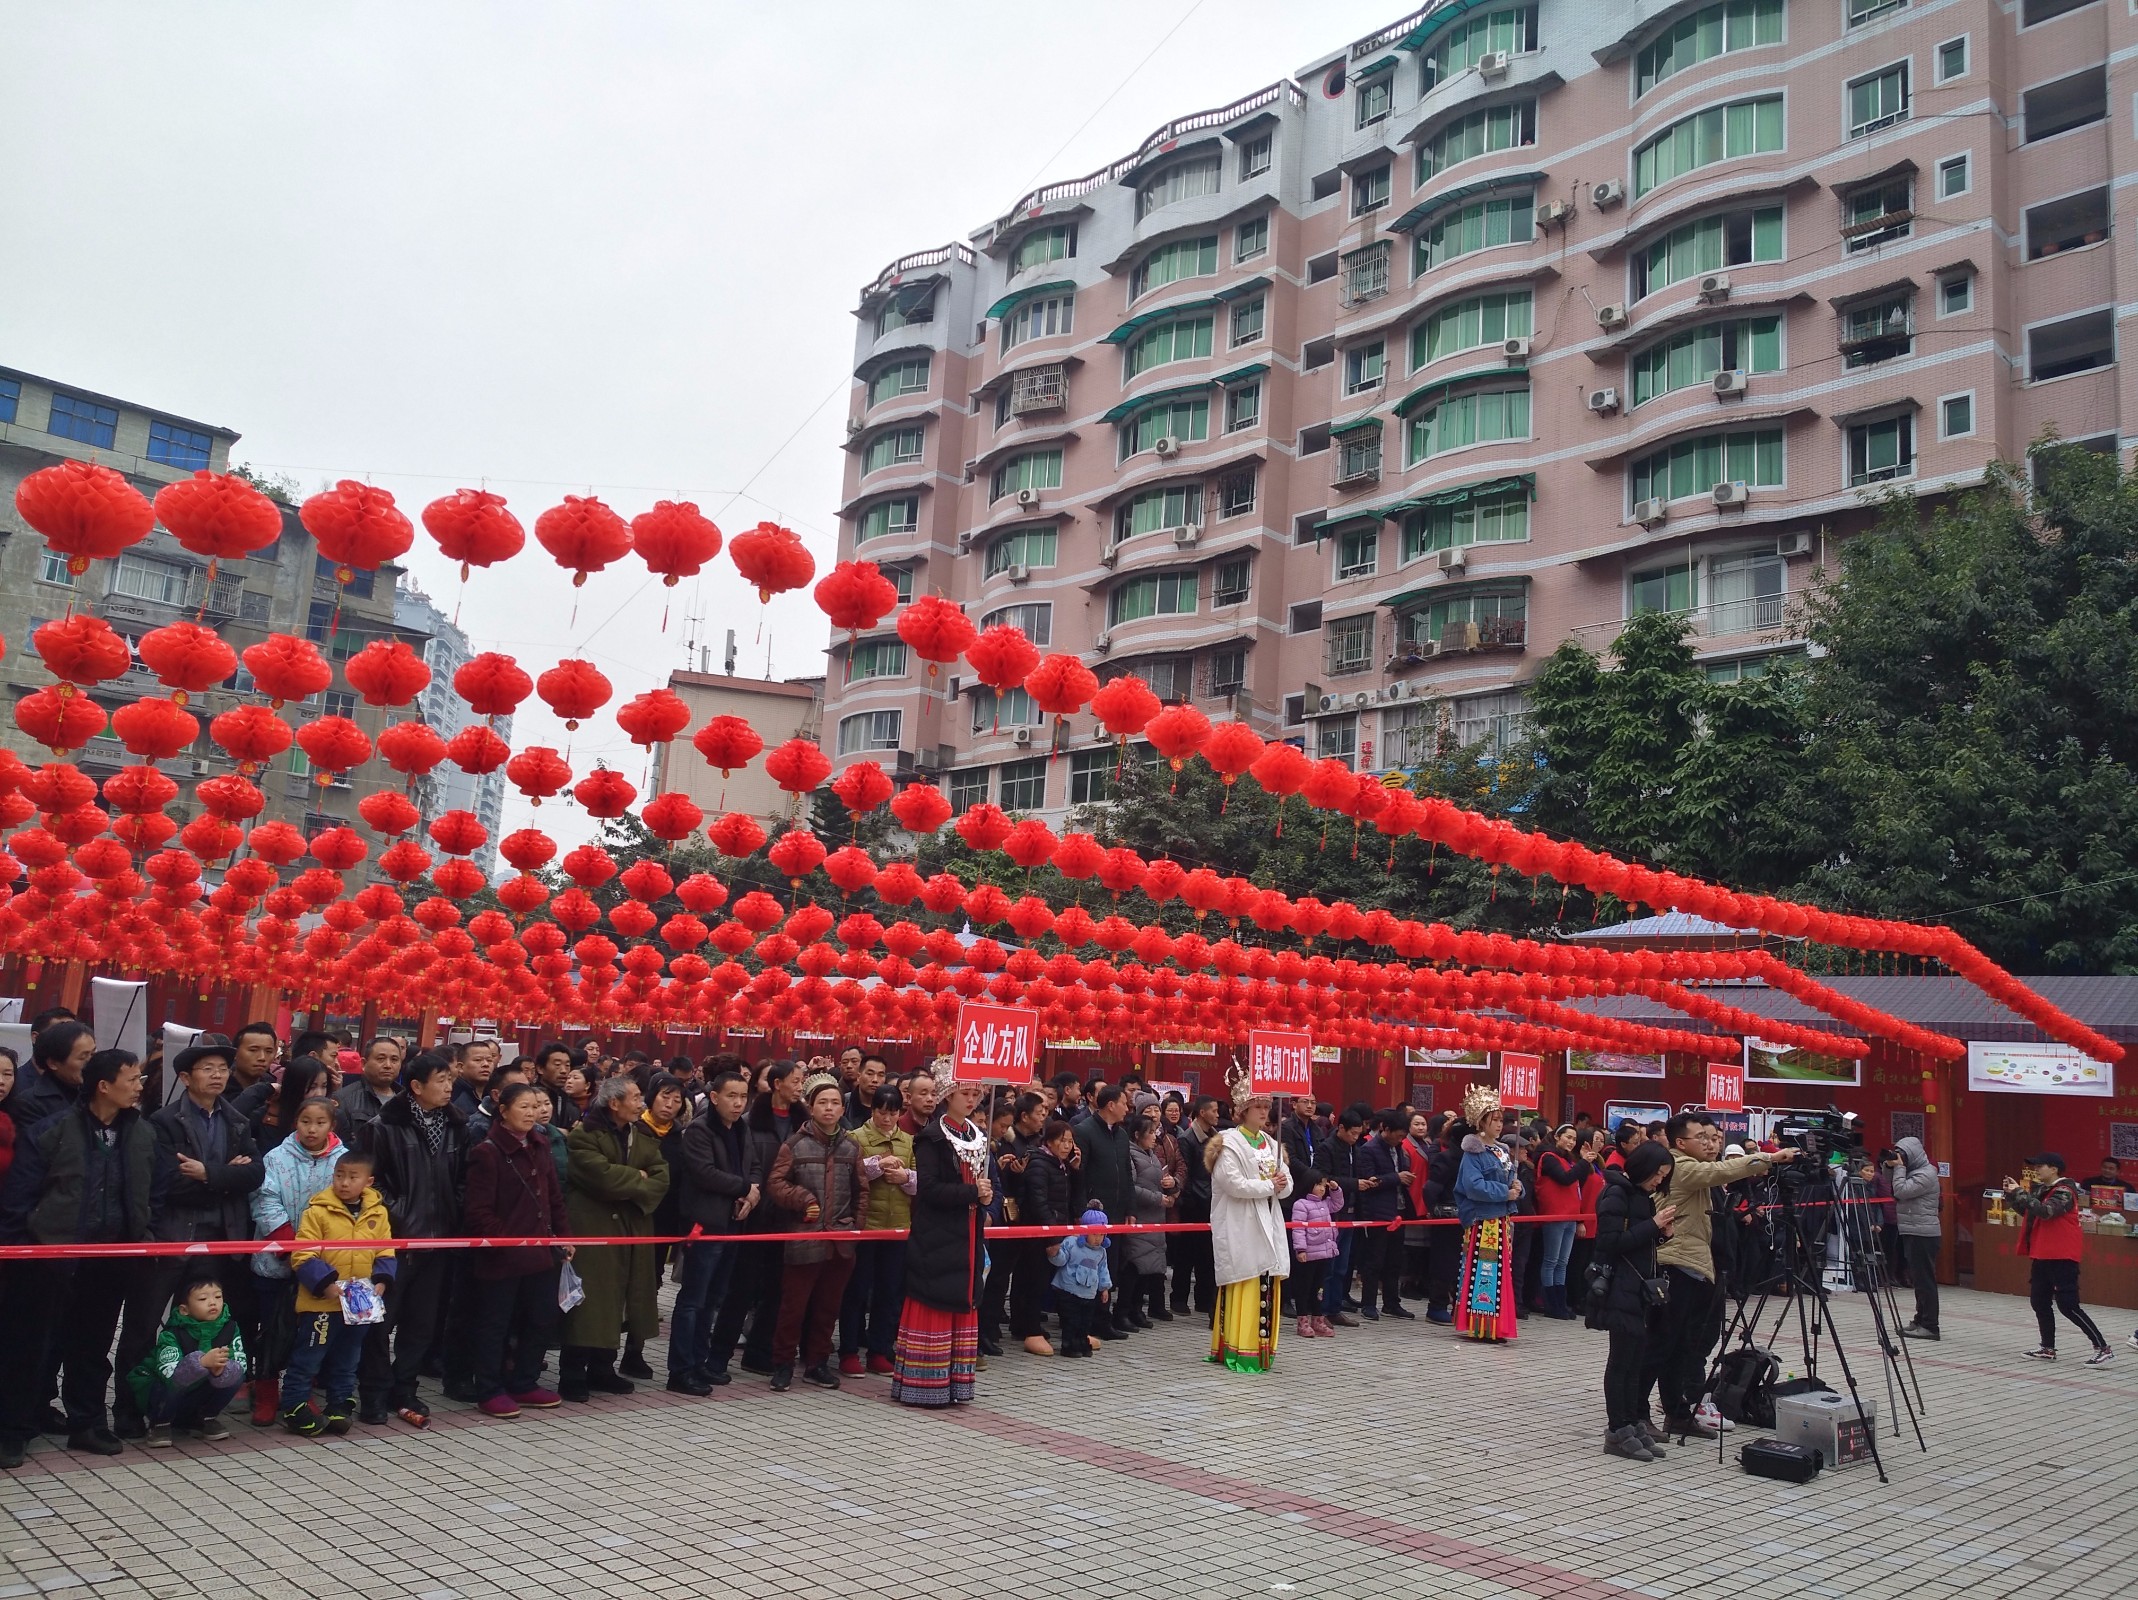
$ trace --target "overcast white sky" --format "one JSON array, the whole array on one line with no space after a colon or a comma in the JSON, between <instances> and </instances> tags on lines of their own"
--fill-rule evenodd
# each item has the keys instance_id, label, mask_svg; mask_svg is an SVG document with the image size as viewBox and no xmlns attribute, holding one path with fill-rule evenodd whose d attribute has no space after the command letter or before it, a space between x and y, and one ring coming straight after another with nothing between
<instances>
[{"instance_id":1,"label":"overcast white sky","mask_svg":"<svg viewBox=\"0 0 2138 1600\"><path fill-rule=\"evenodd\" d=\"M8 3L0 19L0 362L240 431L235 459L296 476L306 494L339 475L389 486L409 511L465 482L506 493L525 524L564 493L596 492L628 517L660 498L692 498L731 535L766 517L794 527L830 567L857 290L894 257L965 235L1037 182L1078 175L1125 153L1166 119L1234 99L1403 14L1403 5L1343 0L1085 0L1068 7L930 0L918 4L450 3L340 5ZM825 624L804 593L762 609L731 566L667 592L631 557L576 591L531 539L523 556L468 583L460 618L478 647L509 650L535 671L573 653L595 660L628 699L684 663L685 610L703 609L717 667L723 630L738 629L743 673L821 672ZM644 761L606 717L572 741L575 769L603 754L642 787ZM419 529L412 567L450 612L459 583ZM513 742L565 744L566 732L531 700ZM551 804L539 821L569 839L587 822Z\"/></svg>"}]
</instances>

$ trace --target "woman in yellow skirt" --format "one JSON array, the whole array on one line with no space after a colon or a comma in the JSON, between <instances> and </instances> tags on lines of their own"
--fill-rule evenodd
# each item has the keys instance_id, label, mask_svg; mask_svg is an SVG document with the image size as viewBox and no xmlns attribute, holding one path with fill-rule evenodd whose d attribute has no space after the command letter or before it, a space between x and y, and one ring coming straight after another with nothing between
<instances>
[{"instance_id":1,"label":"woman in yellow skirt","mask_svg":"<svg viewBox=\"0 0 2138 1600\"><path fill-rule=\"evenodd\" d=\"M1267 1371L1273 1363L1280 1317L1281 1285L1289 1269L1289 1251L1280 1201L1291 1193L1292 1179L1280 1142L1268 1132L1272 1103L1269 1095L1253 1093L1244 1074L1234 1085L1235 1125L1207 1141L1203 1157L1211 1178L1211 1230L1219 1298L1213 1320L1211 1360L1242 1372Z\"/></svg>"}]
</instances>

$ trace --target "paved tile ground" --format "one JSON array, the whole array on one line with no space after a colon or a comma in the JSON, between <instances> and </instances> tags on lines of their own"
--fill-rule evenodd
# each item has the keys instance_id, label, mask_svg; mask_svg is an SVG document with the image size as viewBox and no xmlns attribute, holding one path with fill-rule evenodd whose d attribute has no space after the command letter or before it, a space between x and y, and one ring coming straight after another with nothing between
<instances>
[{"instance_id":1,"label":"paved tile ground","mask_svg":"<svg viewBox=\"0 0 2138 1600\"><path fill-rule=\"evenodd\" d=\"M1426 1323L1384 1324L1282 1349L1275 1374L1239 1377L1202 1364L1207 1334L1185 1322L1140 1335L1074 1367L1010 1353L981 1375L980 1402L947 1417L890 1406L882 1378L776 1396L749 1376L703 1402L656 1390L498 1424L445 1404L428 1432L361 1429L342 1441L306 1442L237 1422L233 1441L97 1460L42 1444L22 1471L0 1476L0 1597L224 1597L757 1596L799 1600L977 1600L1012 1595L1572 1600L1763 1591L1851 1600L1985 1600L2029 1592L2107 1600L2138 1590L2138 1353L2099 1370L2026 1364L2032 1317L2017 1299L1950 1291L1943 1344L1915 1347L1930 1453L1885 1427L1888 1488L1866 1466L1834 1471L1801 1488L1747 1477L1710 1447L1672 1447L1667 1462L1642 1466L1600 1453L1602 1337L1573 1324L1529 1324L1514 1347L1473 1347ZM1861 1301L1841 1302L1844 1341L1884 1418L1890 1413Z\"/></svg>"}]
</instances>

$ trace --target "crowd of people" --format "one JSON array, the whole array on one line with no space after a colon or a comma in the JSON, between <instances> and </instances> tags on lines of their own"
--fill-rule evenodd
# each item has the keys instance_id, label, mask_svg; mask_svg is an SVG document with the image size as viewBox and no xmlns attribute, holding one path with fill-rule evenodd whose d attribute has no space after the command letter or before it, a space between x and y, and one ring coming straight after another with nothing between
<instances>
[{"instance_id":1,"label":"crowd of people","mask_svg":"<svg viewBox=\"0 0 2138 1600\"><path fill-rule=\"evenodd\" d=\"M42 1255L5 1262L0 1286L0 1466L17 1466L42 1433L93 1454L227 1435L226 1408L304 1436L431 1421L425 1386L499 1420L664 1379L668 1392L702 1397L748 1372L778 1390L882 1375L899 1402L938 1407L971 1400L977 1371L1012 1344L1031 1357L1079 1357L1186 1315L1209 1319L1211 1361L1250 1373L1272 1366L1281 1326L1298 1339L1329 1339L1366 1321L1423 1319L1476 1342L1513 1341L1523 1315L1604 1329L1607 1450L1649 1460L1669 1431L1711 1437L1725 1423L1703 1392L1726 1304L1760 1279L1745 1184L1797 1152L1725 1150L1716 1124L1695 1112L1652 1125L1518 1122L1481 1086L1456 1111L1276 1102L1239 1082L1231 1095L1156 1093L1137 1074L986 1089L953 1080L947 1058L902 1075L859 1046L805 1061L665 1060L550 1041L510 1060L492 1038L430 1048L309 1031L285 1042L268 1022L195 1038L168 1062L99 1046L87 1025L56 1011L35 1019L29 1064L0 1051L0 1243L59 1247L281 1240L277 1250ZM1916 1338L1937 1338L1937 1177L1917 1142L1867 1164L1896 1273L1913 1269ZM2061 1249L2067 1205L2047 1168L2031 1191L2043 1251ZM2049 1303L2076 1313L2075 1265L2037 1296L2045 1351L2055 1348ZM664 1375L649 1364L663 1277L674 1278ZM500 1241L422 1249L417 1240ZM1196 1226L1123 1233L1124 1223Z\"/></svg>"}]
</instances>

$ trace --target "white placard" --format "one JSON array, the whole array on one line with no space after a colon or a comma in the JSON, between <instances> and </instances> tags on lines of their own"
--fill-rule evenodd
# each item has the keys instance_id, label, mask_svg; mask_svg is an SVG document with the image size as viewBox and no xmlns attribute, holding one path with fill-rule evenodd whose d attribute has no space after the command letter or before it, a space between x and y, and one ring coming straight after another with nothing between
<instances>
[{"instance_id":1,"label":"white placard","mask_svg":"<svg viewBox=\"0 0 2138 1600\"><path fill-rule=\"evenodd\" d=\"M2114 1066L2089 1057L2071 1047L2058 1043L1995 1043L1978 1041L1969 1043L1968 1088L1977 1091L2111 1098L2114 1093Z\"/></svg>"},{"instance_id":2,"label":"white placard","mask_svg":"<svg viewBox=\"0 0 2138 1600\"><path fill-rule=\"evenodd\" d=\"M172 1065L180 1054L204 1031L172 1022L166 1022L161 1029L162 1046L165 1066L163 1077L165 1105L184 1095L185 1079L175 1072Z\"/></svg>"},{"instance_id":3,"label":"white placard","mask_svg":"<svg viewBox=\"0 0 2138 1600\"><path fill-rule=\"evenodd\" d=\"M89 1022L99 1048L120 1048L145 1061L148 1048L146 982L91 977Z\"/></svg>"}]
</instances>

